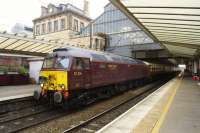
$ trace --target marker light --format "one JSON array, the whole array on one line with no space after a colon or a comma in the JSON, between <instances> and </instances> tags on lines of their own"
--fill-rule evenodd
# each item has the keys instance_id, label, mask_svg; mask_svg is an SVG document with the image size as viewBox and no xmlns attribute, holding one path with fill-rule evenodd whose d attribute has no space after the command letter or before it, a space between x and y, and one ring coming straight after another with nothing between
<instances>
[{"instance_id":1,"label":"marker light","mask_svg":"<svg viewBox=\"0 0 200 133\"><path fill-rule=\"evenodd\" d=\"M62 87L60 88L65 89L65 86L63 85L60 86Z\"/></svg>"},{"instance_id":2,"label":"marker light","mask_svg":"<svg viewBox=\"0 0 200 133\"><path fill-rule=\"evenodd\" d=\"M39 85L42 87L45 85L42 83Z\"/></svg>"}]
</instances>

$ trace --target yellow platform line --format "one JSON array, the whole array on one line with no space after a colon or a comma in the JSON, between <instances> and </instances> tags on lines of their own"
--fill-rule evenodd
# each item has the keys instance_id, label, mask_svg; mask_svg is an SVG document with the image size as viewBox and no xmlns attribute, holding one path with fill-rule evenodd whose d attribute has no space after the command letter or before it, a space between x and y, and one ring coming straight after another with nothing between
<instances>
[{"instance_id":1,"label":"yellow platform line","mask_svg":"<svg viewBox=\"0 0 200 133\"><path fill-rule=\"evenodd\" d=\"M160 128L162 125L164 121L168 111L169 111L169 109L172 103L177 91L180 86L182 80L182 76L179 80L179 82L175 85L174 90L172 93L172 94L169 99L163 111L160 116L160 117L153 128L151 132L152 133L159 133Z\"/></svg>"}]
</instances>

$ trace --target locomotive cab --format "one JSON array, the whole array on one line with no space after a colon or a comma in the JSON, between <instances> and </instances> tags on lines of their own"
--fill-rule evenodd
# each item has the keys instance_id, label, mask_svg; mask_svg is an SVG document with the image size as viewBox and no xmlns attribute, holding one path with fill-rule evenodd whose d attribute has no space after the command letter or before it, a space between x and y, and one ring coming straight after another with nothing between
<instances>
[{"instance_id":1,"label":"locomotive cab","mask_svg":"<svg viewBox=\"0 0 200 133\"><path fill-rule=\"evenodd\" d=\"M75 89L89 88L90 84L90 79L89 75L90 71L90 59L88 58L77 57L69 56L67 55L67 51L54 51L54 53L45 58L43 64L40 74L39 80L40 82L40 87L39 89L34 91L34 97L36 100L40 100L41 98L45 98L51 102L52 100L53 102L54 103L62 103L67 100L70 96L69 93Z\"/></svg>"},{"instance_id":2,"label":"locomotive cab","mask_svg":"<svg viewBox=\"0 0 200 133\"><path fill-rule=\"evenodd\" d=\"M70 57L64 56L56 56L52 57L49 57L45 58L43 64L42 68L40 72L39 83L40 81L40 89L35 91L34 94L34 98L38 100L39 100L41 96L44 97L46 97L51 100L52 99L55 101L53 102L59 103L63 100L62 99L68 96L68 85L67 76L68 78L67 72L70 68Z\"/></svg>"}]
</instances>

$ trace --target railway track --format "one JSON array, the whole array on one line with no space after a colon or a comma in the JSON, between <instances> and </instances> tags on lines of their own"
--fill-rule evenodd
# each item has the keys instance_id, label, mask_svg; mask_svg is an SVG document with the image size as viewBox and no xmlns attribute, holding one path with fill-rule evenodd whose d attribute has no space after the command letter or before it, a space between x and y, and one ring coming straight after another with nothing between
<instances>
[{"instance_id":1,"label":"railway track","mask_svg":"<svg viewBox=\"0 0 200 133\"><path fill-rule=\"evenodd\" d=\"M0 116L0 124L2 124L6 122L13 121L21 117L23 117L28 116L33 114L37 114L46 110L47 110L47 107L43 105L37 105L39 106L35 106L27 108L26 108L19 110L10 112L6 114Z\"/></svg>"},{"instance_id":2,"label":"railway track","mask_svg":"<svg viewBox=\"0 0 200 133\"><path fill-rule=\"evenodd\" d=\"M118 104L119 105L113 106L113 107L106 110L101 113L98 114L85 121L81 121L80 124L73 126L72 127L67 129L62 132L65 133L90 133L98 131L101 128L113 120L126 111L135 105L140 101L150 94L156 90L161 86L166 83L169 79L168 80L161 83L160 82L156 84L149 89L143 92L138 95L131 98L125 101Z\"/></svg>"},{"instance_id":3,"label":"railway track","mask_svg":"<svg viewBox=\"0 0 200 133\"><path fill-rule=\"evenodd\" d=\"M13 110L8 113L2 114L0 114L0 132L5 133L19 132L27 128L32 127L45 122L59 118L63 116L69 115L73 115L73 111L71 112L66 112L64 111L60 108L53 108L45 107L42 105L37 105L36 107L34 103L34 106L28 107L31 105L21 106L21 109L19 109ZM130 108L134 105L139 101L148 95L160 86L161 82L154 84L151 88L151 90L149 87L148 91L143 92L135 97L130 98L130 99L99 114L98 114L91 118L85 121L83 121L79 124L73 127L68 129L63 132L82 132L80 133L87 132L92 132L96 131L102 127L121 114ZM16 101L17 103L21 101L21 102L26 103L26 99L24 99L24 102L22 99L18 101ZM5 105L7 104L0 103L0 107L1 105ZM8 102L8 104L14 103L14 101L10 102L12 103ZM163 80L162 84L165 83Z\"/></svg>"},{"instance_id":4,"label":"railway track","mask_svg":"<svg viewBox=\"0 0 200 133\"><path fill-rule=\"evenodd\" d=\"M46 122L50 120L55 119L64 115L66 115L66 111L65 113L62 109L60 109L46 108L48 109L38 110L29 114L20 116L16 118L4 120L0 122L0 132L5 133L11 133L18 132L22 130L36 125L41 123Z\"/></svg>"},{"instance_id":5,"label":"railway track","mask_svg":"<svg viewBox=\"0 0 200 133\"><path fill-rule=\"evenodd\" d=\"M0 133L8 133L20 131L24 129L38 124L55 118L62 115L58 110L54 110L46 104L42 103L38 104L33 100L33 97L24 97L26 98L14 99L0 102L0 109L1 107L0 116Z\"/></svg>"},{"instance_id":6,"label":"railway track","mask_svg":"<svg viewBox=\"0 0 200 133\"><path fill-rule=\"evenodd\" d=\"M35 103L33 100L33 97L31 96L27 97L17 99L14 99L3 101L0 102L0 109L1 107L0 114L0 118L2 114L3 115L4 115L10 112L19 110L33 106Z\"/></svg>"},{"instance_id":7,"label":"railway track","mask_svg":"<svg viewBox=\"0 0 200 133\"><path fill-rule=\"evenodd\" d=\"M18 118L22 116L30 115L33 112L39 109L40 111L42 107L43 109L45 105L45 103L41 102L40 104L36 103L33 99L33 97L29 96L31 97L27 97L16 99L8 100L0 102L0 109L1 107L0 114L0 124L2 124L4 122L10 121Z\"/></svg>"}]
</instances>

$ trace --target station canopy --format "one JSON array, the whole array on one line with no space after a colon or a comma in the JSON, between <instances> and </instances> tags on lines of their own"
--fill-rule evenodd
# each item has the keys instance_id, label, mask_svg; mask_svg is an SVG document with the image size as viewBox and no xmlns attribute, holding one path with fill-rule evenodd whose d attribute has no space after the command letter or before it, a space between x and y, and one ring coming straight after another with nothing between
<instances>
[{"instance_id":1,"label":"station canopy","mask_svg":"<svg viewBox=\"0 0 200 133\"><path fill-rule=\"evenodd\" d=\"M6 32L2 32L1 34L0 32L0 53L20 54L29 55L40 56L44 56L49 53L53 51L53 49L67 47L70 45L68 44L67 44L63 42L58 42L50 40L40 40L33 38L28 37L23 35L24 36L20 35L22 36L15 34L7 34Z\"/></svg>"},{"instance_id":2,"label":"station canopy","mask_svg":"<svg viewBox=\"0 0 200 133\"><path fill-rule=\"evenodd\" d=\"M195 56L198 52L200 48L200 0L110 0L112 4L113 4L117 7L123 12L135 23L156 42L160 43L162 45L170 51L173 55L191 57Z\"/></svg>"}]
</instances>

